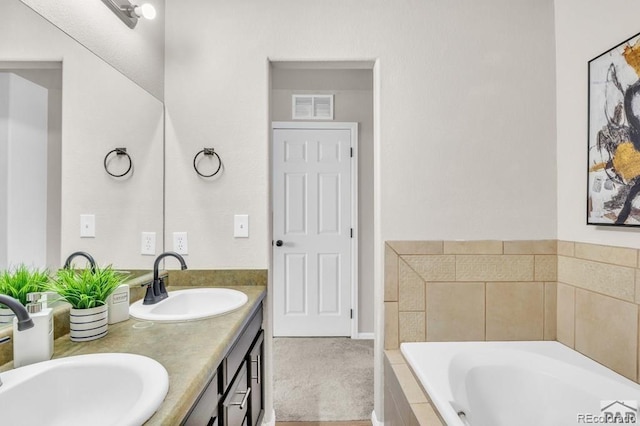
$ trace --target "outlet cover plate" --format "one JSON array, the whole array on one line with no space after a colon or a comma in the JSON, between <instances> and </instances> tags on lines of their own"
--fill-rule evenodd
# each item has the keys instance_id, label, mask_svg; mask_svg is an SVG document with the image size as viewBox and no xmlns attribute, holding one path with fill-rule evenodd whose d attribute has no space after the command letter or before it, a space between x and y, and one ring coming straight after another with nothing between
<instances>
[{"instance_id":1,"label":"outlet cover plate","mask_svg":"<svg viewBox=\"0 0 640 426\"><path fill-rule=\"evenodd\" d=\"M187 232L173 232L173 250L177 253L183 255L188 255L188 243Z\"/></svg>"},{"instance_id":2,"label":"outlet cover plate","mask_svg":"<svg viewBox=\"0 0 640 426\"><path fill-rule=\"evenodd\" d=\"M141 239L141 255L155 255L156 247L156 232L142 232Z\"/></svg>"}]
</instances>

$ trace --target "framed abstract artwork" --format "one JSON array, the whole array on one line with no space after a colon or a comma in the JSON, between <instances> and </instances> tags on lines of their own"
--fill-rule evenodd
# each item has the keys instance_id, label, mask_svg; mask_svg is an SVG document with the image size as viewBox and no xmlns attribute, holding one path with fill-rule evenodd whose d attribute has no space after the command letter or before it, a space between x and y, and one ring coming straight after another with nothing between
<instances>
[{"instance_id":1,"label":"framed abstract artwork","mask_svg":"<svg viewBox=\"0 0 640 426\"><path fill-rule=\"evenodd\" d=\"M589 61L588 66L589 97L588 104L588 175L587 224L598 225L640 226L640 34L637 34Z\"/></svg>"}]
</instances>

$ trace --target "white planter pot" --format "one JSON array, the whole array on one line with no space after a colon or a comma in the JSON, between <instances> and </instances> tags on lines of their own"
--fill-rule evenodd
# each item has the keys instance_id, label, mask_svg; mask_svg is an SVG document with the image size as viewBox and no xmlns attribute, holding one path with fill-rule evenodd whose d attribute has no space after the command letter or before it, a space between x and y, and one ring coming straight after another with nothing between
<instances>
[{"instance_id":1,"label":"white planter pot","mask_svg":"<svg viewBox=\"0 0 640 426\"><path fill-rule=\"evenodd\" d=\"M0 308L0 324L11 324L15 315L11 309L7 308Z\"/></svg>"},{"instance_id":2,"label":"white planter pot","mask_svg":"<svg viewBox=\"0 0 640 426\"><path fill-rule=\"evenodd\" d=\"M103 337L107 334L108 324L108 305L102 305L97 307L88 309L79 309L71 308L70 313L70 340L80 342L94 340Z\"/></svg>"}]
</instances>

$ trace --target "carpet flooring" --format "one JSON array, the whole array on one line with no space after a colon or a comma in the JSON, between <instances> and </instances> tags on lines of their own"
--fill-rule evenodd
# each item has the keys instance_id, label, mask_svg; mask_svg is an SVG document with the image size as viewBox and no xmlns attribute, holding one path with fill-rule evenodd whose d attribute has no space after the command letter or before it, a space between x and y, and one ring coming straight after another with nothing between
<instances>
[{"instance_id":1,"label":"carpet flooring","mask_svg":"<svg viewBox=\"0 0 640 426\"><path fill-rule=\"evenodd\" d=\"M373 408L373 340L354 340L346 338L274 338L274 405L277 422L296 421L339 421L370 420Z\"/></svg>"}]
</instances>

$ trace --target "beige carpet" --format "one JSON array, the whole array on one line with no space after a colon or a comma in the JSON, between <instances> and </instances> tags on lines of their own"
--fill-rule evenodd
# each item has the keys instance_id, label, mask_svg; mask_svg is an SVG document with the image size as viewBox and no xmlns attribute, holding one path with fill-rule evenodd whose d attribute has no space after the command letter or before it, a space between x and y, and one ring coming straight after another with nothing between
<instances>
[{"instance_id":1,"label":"beige carpet","mask_svg":"<svg viewBox=\"0 0 640 426\"><path fill-rule=\"evenodd\" d=\"M354 340L346 338L274 338L274 405L277 421L335 421L370 420L373 408L373 340Z\"/></svg>"}]
</instances>

